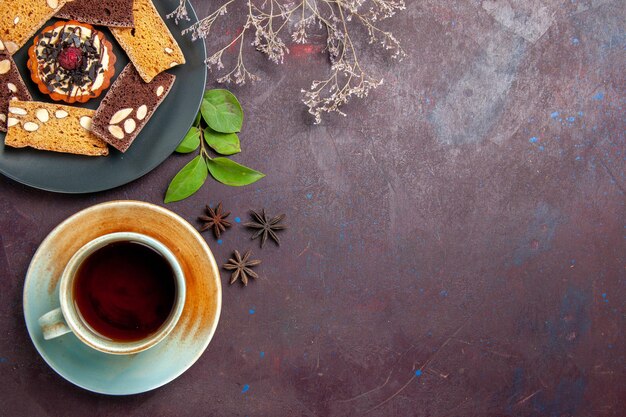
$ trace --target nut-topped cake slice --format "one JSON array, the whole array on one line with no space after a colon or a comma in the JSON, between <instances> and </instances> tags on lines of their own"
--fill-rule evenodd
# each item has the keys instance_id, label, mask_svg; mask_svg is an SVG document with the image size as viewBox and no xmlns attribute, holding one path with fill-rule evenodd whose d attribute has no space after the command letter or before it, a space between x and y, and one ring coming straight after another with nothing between
<instances>
[{"instance_id":1,"label":"nut-topped cake slice","mask_svg":"<svg viewBox=\"0 0 626 417\"><path fill-rule=\"evenodd\" d=\"M11 100L32 100L31 96L20 75L11 56L5 47L3 42L0 39L0 131L7 131L7 116L9 104Z\"/></svg>"},{"instance_id":2,"label":"nut-topped cake slice","mask_svg":"<svg viewBox=\"0 0 626 417\"><path fill-rule=\"evenodd\" d=\"M185 59L182 51L153 4L151 0L134 0L133 12L135 24L135 28L111 28L111 31L137 69L143 80L148 83L158 74L168 69L185 63Z\"/></svg>"},{"instance_id":3,"label":"nut-topped cake slice","mask_svg":"<svg viewBox=\"0 0 626 417\"><path fill-rule=\"evenodd\" d=\"M100 0L96 1L90 0L75 0L66 4L54 17L70 20L75 20L86 23L111 27L134 27L133 10L133 0Z\"/></svg>"},{"instance_id":4,"label":"nut-topped cake slice","mask_svg":"<svg viewBox=\"0 0 626 417\"><path fill-rule=\"evenodd\" d=\"M134 66L130 62L118 77L100 105L93 120L92 132L105 141L120 151L125 152L165 98L173 85L176 77L168 73L162 73L158 75L149 83L145 83Z\"/></svg>"},{"instance_id":5,"label":"nut-topped cake slice","mask_svg":"<svg viewBox=\"0 0 626 417\"><path fill-rule=\"evenodd\" d=\"M10 54L13 54L26 43L26 42L41 26L64 6L69 0L3 0L0 4L0 37L3 41Z\"/></svg>"},{"instance_id":6,"label":"nut-topped cake slice","mask_svg":"<svg viewBox=\"0 0 626 417\"><path fill-rule=\"evenodd\" d=\"M101 156L108 155L109 151L106 143L91 133L92 120L95 114L94 110L63 105L39 102L14 100L10 102L8 113L8 130L5 140L5 145L17 148L30 147L41 150L68 153L91 156Z\"/></svg>"}]
</instances>

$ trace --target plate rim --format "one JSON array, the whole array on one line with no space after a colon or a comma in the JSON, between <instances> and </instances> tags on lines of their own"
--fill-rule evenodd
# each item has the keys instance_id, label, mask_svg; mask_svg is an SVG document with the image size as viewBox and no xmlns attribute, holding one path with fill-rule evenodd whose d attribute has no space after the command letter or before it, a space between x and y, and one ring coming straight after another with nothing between
<instances>
[{"instance_id":1,"label":"plate rim","mask_svg":"<svg viewBox=\"0 0 626 417\"><path fill-rule=\"evenodd\" d=\"M27 331L30 339L37 352L54 372L72 384L88 391L100 394L116 396L133 395L151 391L167 384L180 376L193 366L204 353L214 336L221 317L223 298L221 279L218 266L214 256L207 243L191 224L175 212L155 204L138 200L112 200L87 207L72 214L51 230L41 242L30 261L25 277L22 298L23 315ZM155 210L175 220L189 231L200 242L209 258L216 282L216 314L207 337L203 339L195 355L189 358L186 363L175 372L168 376L153 383L147 384L145 388L132 390L122 390L117 392L95 389L77 381L65 373L48 353L36 341L33 335L34 329L30 328L28 318L31 314L27 306L27 292L29 288L28 282L34 279L33 269L39 257L43 256L42 248L52 240L60 230L80 217L85 215L89 212L104 209L113 209L121 205L127 205L132 207L141 206L151 210Z\"/></svg>"}]
</instances>

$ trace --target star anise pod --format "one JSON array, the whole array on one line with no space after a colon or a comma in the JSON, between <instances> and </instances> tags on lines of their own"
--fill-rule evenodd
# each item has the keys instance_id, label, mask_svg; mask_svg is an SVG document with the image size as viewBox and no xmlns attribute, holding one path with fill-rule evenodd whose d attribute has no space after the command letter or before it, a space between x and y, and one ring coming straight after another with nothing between
<instances>
[{"instance_id":1,"label":"star anise pod","mask_svg":"<svg viewBox=\"0 0 626 417\"><path fill-rule=\"evenodd\" d=\"M214 210L208 205L206 207L206 211L208 216L205 215L199 216L199 220L203 221L204 223L198 231L202 232L210 228L214 229L213 230L214 236L219 240L221 232L225 231L226 228L231 227L231 223L224 219L230 215L230 212L222 213L222 203L220 202Z\"/></svg>"},{"instance_id":2,"label":"star anise pod","mask_svg":"<svg viewBox=\"0 0 626 417\"><path fill-rule=\"evenodd\" d=\"M228 262L222 266L224 269L233 271L231 275L230 282L231 285L240 278L242 282L246 287L248 283L248 278L258 278L258 275L253 271L250 268L260 264L262 260L253 260L249 259L252 253L250 249L242 257L236 249L234 252L234 258L229 258Z\"/></svg>"},{"instance_id":3,"label":"star anise pod","mask_svg":"<svg viewBox=\"0 0 626 417\"><path fill-rule=\"evenodd\" d=\"M266 216L264 208L262 209L261 214L251 210L251 216L256 221L243 223L244 226L258 230L252 235L251 239L255 239L261 236L261 249L269 236L275 241L277 245L280 245L280 240L276 233L276 231L287 229L285 225L279 223L285 218L285 214L281 214L270 219Z\"/></svg>"}]
</instances>

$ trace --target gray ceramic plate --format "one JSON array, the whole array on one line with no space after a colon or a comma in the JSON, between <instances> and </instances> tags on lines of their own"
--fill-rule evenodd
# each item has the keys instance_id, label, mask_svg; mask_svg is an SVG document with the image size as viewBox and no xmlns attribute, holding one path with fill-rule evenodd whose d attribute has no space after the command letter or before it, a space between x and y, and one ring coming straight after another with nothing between
<instances>
[{"instance_id":1,"label":"gray ceramic plate","mask_svg":"<svg viewBox=\"0 0 626 417\"><path fill-rule=\"evenodd\" d=\"M206 81L206 69L204 62L206 55L204 41L192 42L188 36L181 36L181 27L177 27L171 19L165 21L185 54L186 64L167 71L178 77L171 91L127 152L123 154L113 149L108 157L89 157L26 149L14 149L4 146L4 133L0 131L0 172L17 181L30 186L50 191L68 193L84 193L100 191L116 187L134 180L149 172L166 159L178 145L191 125L200 105ZM28 47L33 41L29 40L13 57L35 101L52 102L49 97L41 94L31 80L26 64ZM128 62L127 57L108 29L99 27L111 42L118 59L116 65L116 77ZM178 5L178 0L152 0L163 17ZM186 27L197 21L195 13L189 4L190 20L181 22L181 26ZM81 106L96 109L104 94L97 99L92 100Z\"/></svg>"}]
</instances>

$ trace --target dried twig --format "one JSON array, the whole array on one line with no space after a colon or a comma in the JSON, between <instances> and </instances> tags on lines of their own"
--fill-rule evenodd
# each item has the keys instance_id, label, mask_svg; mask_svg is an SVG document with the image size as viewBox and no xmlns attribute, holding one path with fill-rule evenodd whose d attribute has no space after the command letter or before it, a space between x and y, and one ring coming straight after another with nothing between
<instances>
[{"instance_id":1,"label":"dried twig","mask_svg":"<svg viewBox=\"0 0 626 417\"><path fill-rule=\"evenodd\" d=\"M251 38L251 45L275 63L282 63L289 50L281 36L285 31L295 44L307 44L311 35L321 31L326 38L325 51L328 55L331 65L330 76L324 80L314 80L308 90L302 90L304 103L315 119L315 123L321 123L322 113L337 112L345 116L340 108L353 97L362 98L367 96L371 90L382 84L383 80L371 76L365 72L359 61L360 55L351 38L352 31L358 28L367 32L369 44L377 44L390 51L393 58L402 59L406 54L393 34L378 27L377 22L392 16L398 11L405 9L404 0L298 0L294 3L277 0L227 0L205 18L183 30L183 34L190 34L193 40L208 37L215 22L228 11L234 2L245 2L247 12L236 37L219 49L213 50L205 62L210 70L224 70L223 57L225 51L235 48L238 52L235 63L231 70L220 75L217 82L241 84L258 80L258 76L246 69L244 45ZM180 0L179 6L166 17L174 18L177 23L182 20L189 20L186 8L186 0Z\"/></svg>"}]
</instances>

